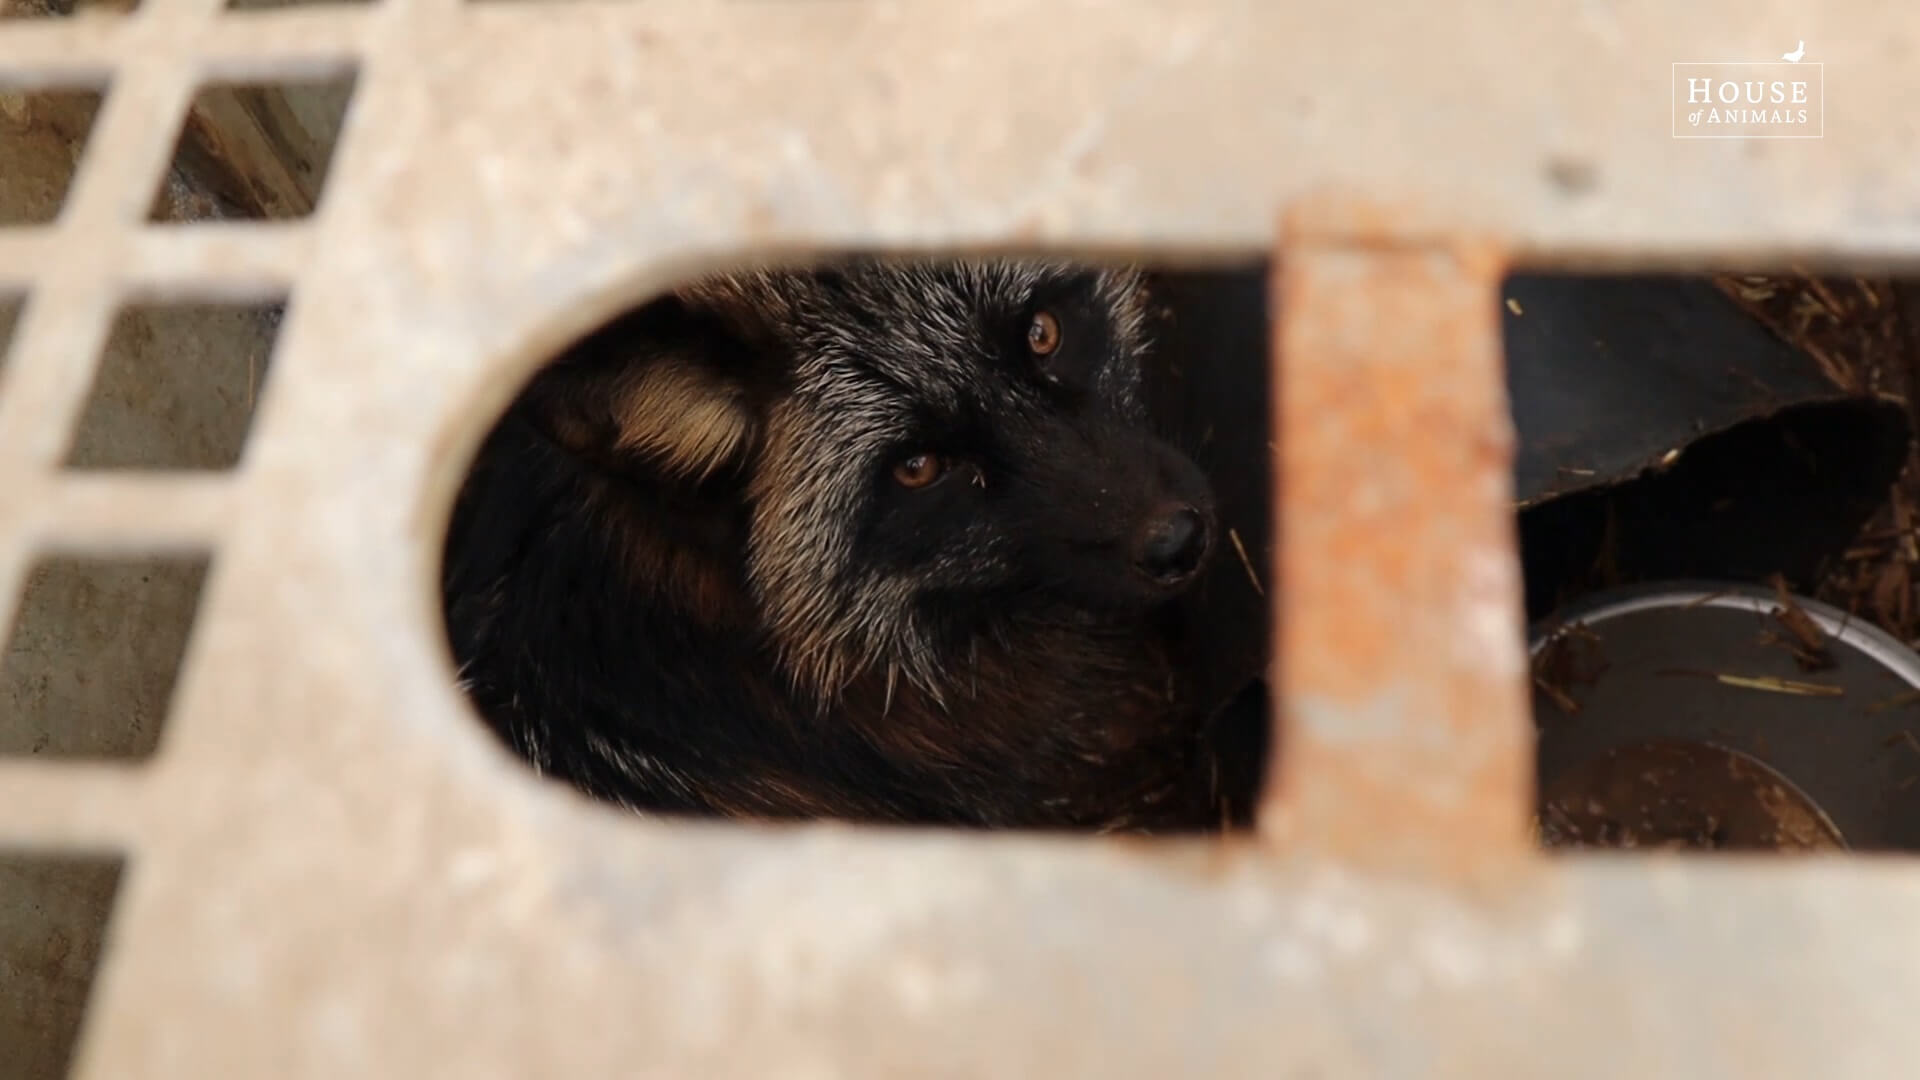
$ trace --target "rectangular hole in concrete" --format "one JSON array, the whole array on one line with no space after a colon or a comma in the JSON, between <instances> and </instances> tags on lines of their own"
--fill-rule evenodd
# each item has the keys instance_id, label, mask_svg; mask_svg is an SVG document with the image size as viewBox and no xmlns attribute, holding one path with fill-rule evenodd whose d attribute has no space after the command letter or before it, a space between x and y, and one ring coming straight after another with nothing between
<instances>
[{"instance_id":1,"label":"rectangular hole in concrete","mask_svg":"<svg viewBox=\"0 0 1920 1080\"><path fill-rule=\"evenodd\" d=\"M62 1080L70 1074L104 950L105 941L123 873L124 860L117 856L44 855L0 851L0 1076L13 1080Z\"/></svg>"},{"instance_id":2,"label":"rectangular hole in concrete","mask_svg":"<svg viewBox=\"0 0 1920 1080\"><path fill-rule=\"evenodd\" d=\"M79 469L228 469L240 459L271 358L285 305L210 304L129 306L117 316L67 455L67 467Z\"/></svg>"},{"instance_id":3,"label":"rectangular hole in concrete","mask_svg":"<svg viewBox=\"0 0 1920 1080\"><path fill-rule=\"evenodd\" d=\"M1536 651L1533 676L1542 839L1551 846L1790 850L1842 840L1853 850L1920 851L1920 665L1909 646L1920 633L1920 602L1914 595L1920 500L1910 397L1920 362L1920 283L1844 277L1516 274L1502 293L1509 381L1518 431L1517 520Z\"/></svg>"},{"instance_id":4,"label":"rectangular hole in concrete","mask_svg":"<svg viewBox=\"0 0 1920 1080\"><path fill-rule=\"evenodd\" d=\"M848 722L790 759L781 735L715 738L717 764L688 736L649 746L653 730L569 727L572 716L599 715L599 703L646 699L662 669L674 667L671 685L713 695L689 709L704 711L748 670L776 663L751 653L684 675L673 657L638 664L636 640L712 642L716 630L686 612L624 593L633 580L586 552L576 559L566 547L598 526L540 519L578 509L564 494L524 496L525 471L549 460L584 470L559 481L561 490L607 461L591 443L610 425L561 416L568 450L527 449L523 411L501 428L454 519L446 591L455 659L470 699L528 764L553 779L576 779L616 802L692 812L792 813L880 820L1017 822L1036 828L1178 820L1183 828L1245 823L1264 760L1263 713L1240 696L1265 668L1267 525L1267 339L1262 268L1195 271L1148 265L1151 350L1114 363L1140 363L1146 405L1166 446L1128 443L1142 455L1184 456L1209 480L1215 520L1205 549L1211 556L1167 606L1128 608L1109 636L1062 661L1066 674L1041 675L995 657L1020 651L995 639L954 648L953 677L975 660L988 676L956 694L982 716L991 700L1094 702L1016 725L1012 735L986 734L936 718L925 687L882 688L870 668L854 693L905 736L884 748L886 765L863 772L843 764L872 760ZM1047 594L1048 612L1073 609L1073 588L1134 599L1137 570L1124 543L1079 542L1075 527L1027 507L996 520L999 535L1045 527L1052 542L1081 551L1083 581ZM1122 509L1084 509L1083 521L1144 533L1174 498L1203 499L1184 467L1178 477L1143 483ZM1081 378L1100 354L1097 302L1060 298L1060 323ZM643 369L651 326L644 315L601 328L575 359L610 343L624 376ZM647 515L660 489L682 495L673 476L648 489L639 464L626 460L610 514ZM1223 763L1182 761L1188 731L1231 709ZM1126 466L1086 461L1056 492L1072 500ZM577 403L589 414L624 391L595 380L605 369L593 366ZM1030 348L1018 311L988 344L1022 353ZM717 331L686 346L702 355L731 354ZM1160 638L1151 623L1173 607L1182 625ZM649 415L627 422L627 436L650 424L671 427L674 418ZM774 669L770 712L792 707ZM578 711L563 700L583 683L593 705ZM663 545L700 533L703 525L673 526ZM714 504L702 493L685 513L708 515ZM622 660L598 649L617 640L630 655ZM562 365L556 378L563 387L583 369ZM657 773L629 766L644 755L659 763ZM937 302L965 305L975 299L963 290ZM736 580L722 577L714 590L730 597ZM1161 642L1181 658L1159 665ZM715 656L736 648L736 637L715 645ZM1019 769L999 765L1006 755L1023 758ZM697 573L704 553L687 553Z\"/></svg>"},{"instance_id":5,"label":"rectangular hole in concrete","mask_svg":"<svg viewBox=\"0 0 1920 1080\"><path fill-rule=\"evenodd\" d=\"M1520 275L1510 278L1500 298L1509 391L1516 425L1515 510L1529 620L1543 619L1603 587L1695 577L1768 590L1777 572L1798 597L1828 601L1854 629L1873 624L1902 650L1919 635L1920 469L1899 470L1912 460L1910 389L1920 354L1920 282L1748 279L1709 275ZM1207 624L1221 646L1221 678L1245 676L1242 659L1264 657L1268 556L1265 389L1247 381L1264 363L1269 321L1263 266L1161 275L1159 404L1171 407L1175 438L1220 485L1223 513L1246 549L1246 566L1230 544L1202 589L1240 588L1226 603L1235 615ZM1854 849L1920 850L1920 678L1870 671L1843 696L1856 732L1850 761L1821 759L1815 747L1800 757L1752 728L1752 716L1771 708L1816 709L1829 698L1766 689L1764 679L1817 684L1831 675L1801 670L1767 591L1762 606L1719 643L1747 657L1662 661L1645 682L1697 687L1706 668L1705 687L1732 693L1699 735L1779 774L1811 796ZM1789 847L1791 820L1758 820L1735 804L1748 791L1712 791L1714 821L1677 840L1721 846ZM1535 704L1543 782L1592 748L1561 745L1560 733L1593 725L1595 713L1556 715L1553 691L1582 695L1547 676ZM1711 632L1666 634L1670 645L1698 647ZM1672 763L1628 757L1626 763L1657 774ZM1614 831L1602 846L1647 845ZM1718 673L1763 682L1762 688L1719 681ZM1635 707L1643 720L1659 714L1656 700ZM1207 363L1186 368L1184 356L1207 356ZM1778 670L1747 663L1768 656ZM1835 731L1817 721L1798 730ZM1868 792L1849 805L1849 787Z\"/></svg>"},{"instance_id":6,"label":"rectangular hole in concrete","mask_svg":"<svg viewBox=\"0 0 1920 1080\"><path fill-rule=\"evenodd\" d=\"M30 91L0 89L0 191L0 227L48 224L59 217L104 95L97 89Z\"/></svg>"},{"instance_id":7,"label":"rectangular hole in concrete","mask_svg":"<svg viewBox=\"0 0 1920 1080\"><path fill-rule=\"evenodd\" d=\"M181 663L191 637L210 560L204 556L121 557L44 556L29 567L16 615L0 659L0 755L50 758L135 759L148 757L158 744L170 708Z\"/></svg>"},{"instance_id":8,"label":"rectangular hole in concrete","mask_svg":"<svg viewBox=\"0 0 1920 1080\"><path fill-rule=\"evenodd\" d=\"M213 84L199 88L175 142L171 162L151 205L149 221L174 223L197 220L281 220L310 216L321 196L355 82L351 73L330 79L266 84Z\"/></svg>"}]
</instances>

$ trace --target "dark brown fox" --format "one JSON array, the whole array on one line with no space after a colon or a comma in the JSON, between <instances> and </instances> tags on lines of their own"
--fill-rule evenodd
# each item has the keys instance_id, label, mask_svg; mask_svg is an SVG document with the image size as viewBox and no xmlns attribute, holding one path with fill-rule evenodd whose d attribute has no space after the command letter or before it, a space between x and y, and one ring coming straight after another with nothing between
<instances>
[{"instance_id":1,"label":"dark brown fox","mask_svg":"<svg viewBox=\"0 0 1920 1080\"><path fill-rule=\"evenodd\" d=\"M650 302L590 336L536 376L485 444L456 504L444 565L446 616L463 686L488 724L537 770L633 810L753 818L813 817L957 826L1169 831L1212 828L1249 794L1223 791L1198 704L1187 698L1175 598L1209 565L1218 545L1209 481L1151 429L1142 396L1147 290L1134 271L1046 262L866 260L712 277Z\"/></svg>"}]
</instances>

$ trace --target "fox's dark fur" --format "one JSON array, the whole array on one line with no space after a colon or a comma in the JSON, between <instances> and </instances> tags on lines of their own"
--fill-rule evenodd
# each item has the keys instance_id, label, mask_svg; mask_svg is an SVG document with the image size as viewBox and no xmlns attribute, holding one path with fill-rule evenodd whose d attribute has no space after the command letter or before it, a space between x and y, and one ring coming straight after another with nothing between
<instances>
[{"instance_id":1,"label":"fox's dark fur","mask_svg":"<svg viewBox=\"0 0 1920 1080\"><path fill-rule=\"evenodd\" d=\"M635 810L768 818L813 817L971 826L1167 830L1218 825L1222 798L1194 702L1184 699L1171 599L1185 583L1158 585L1137 571L1144 528L1184 504L1212 531L1211 488L1192 463L1152 434L1141 394L1146 291L1135 273L1033 262L892 262L860 260L804 271L771 270L710 278L648 304L589 337L536 377L485 443L455 509L445 562L446 615L462 683L488 724L538 770ZM937 482L906 487L897 466L940 461ZM1044 356L1028 336L1043 311L1058 334ZM1218 545L1194 538L1203 565Z\"/></svg>"}]
</instances>

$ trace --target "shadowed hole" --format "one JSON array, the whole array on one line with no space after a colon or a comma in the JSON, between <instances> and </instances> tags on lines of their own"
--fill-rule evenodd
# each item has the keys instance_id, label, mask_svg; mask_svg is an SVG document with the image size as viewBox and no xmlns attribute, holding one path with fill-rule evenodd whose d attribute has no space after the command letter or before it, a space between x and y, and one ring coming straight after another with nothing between
<instances>
[{"instance_id":1,"label":"shadowed hole","mask_svg":"<svg viewBox=\"0 0 1920 1080\"><path fill-rule=\"evenodd\" d=\"M645 298L546 361L469 468L445 552L442 594L460 684L501 743L541 774L608 801L672 815L849 819L871 823L1080 830L1146 822L1159 831L1187 831L1161 812L1178 800L1182 822L1245 820L1265 762L1264 701L1241 693L1265 666L1266 428L1264 293L1260 272L1149 267L1145 318L1154 346L1144 358L1104 351L1112 315L1093 295L1064 290L1054 300L1063 378L1082 380L1100 364L1138 365L1152 421L1109 437L1131 466L1083 455L1049 495L1020 496L1017 465L997 465L959 487L937 479L927 501L886 501L908 485L883 450L847 441L861 427L899 423L902 440L949 438L951 455L1002 453L1037 467L1079 447L954 414L923 429L898 417L934 413L941 399L916 382L844 367L851 389L807 417L828 442L795 468L819 476L856 457L861 467L810 491L802 530L767 542L821 589L851 589L823 570L837 535L860 551L852 578L893 566L923 609L967 628L1025 588L1027 601L1102 617L1107 605L1129 612L1101 633L1005 644L982 632L940 654L957 713L943 715L924 689L869 668L823 713L793 680L811 677L759 632L772 626L740 567L751 479L771 458L733 457L692 480L674 463L779 440L746 411L783 390L780 348L757 353L748 311L682 321L672 300ZM862 355L906 355L889 333L984 334L942 346L987 402L999 376L983 363L1034 364L1033 317L986 297L1020 290L1016 274L971 289L935 274L918 300L887 292L896 309L835 310L845 334L871 343ZM1132 612L1150 591L1128 540L1194 498L1186 467L1205 475L1212 489L1211 561L1175 600L1151 615ZM933 571L977 555L943 545L972 522L1048 540L1078 569L1038 561L987 586L941 584ZM1172 780L1195 733L1209 729L1222 758ZM1158 638L1162 618L1178 679L1132 636ZM1191 463L1178 471L1158 458L1152 432ZM1085 520L1053 519L1056 502L1086 502ZM877 483L872 513L836 509L861 499ZM1060 423L1095 423L1062 403ZM880 289L915 287L903 276Z\"/></svg>"},{"instance_id":2,"label":"shadowed hole","mask_svg":"<svg viewBox=\"0 0 1920 1080\"><path fill-rule=\"evenodd\" d=\"M1913 504L1888 493L1909 453L1910 426L1904 401L1873 396L1905 389L1836 369L1834 357L1852 355L1837 343L1798 343L1729 278L1656 275L1517 275L1501 295L1507 386L1519 439L1513 473L1528 617L1542 619L1602 587L1684 575L1752 585L1782 574L1790 589L1833 600L1837 568L1858 562L1854 548L1878 526L1915 540ZM1155 359L1148 382L1164 429L1212 479L1222 508L1222 530L1235 536L1194 592L1213 702L1224 702L1265 669L1267 606L1278 583L1263 580L1270 562L1266 364L1269 323L1264 264L1153 274ZM1723 815L1699 831L1704 845L1751 846L1768 822ZM1897 758L1881 755L1848 776L1902 795L1917 785L1897 774ZM1880 589L1896 609L1920 615L1909 581ZM465 602L481 605L454 623L502 601L490 585L468 582ZM502 520L498 534L470 542L505 553L524 536ZM1268 735L1237 742L1240 765L1263 761ZM537 738L513 748L538 766L555 748ZM646 325L615 322L599 331L599 348ZM602 616L587 602L566 609L583 626L597 625ZM1788 776L1802 766L1771 760L1742 744L1739 751ZM1898 307L1889 294L1858 302L1860 310ZM1894 847L1920 843L1897 828L1882 838ZM576 565L545 580L572 588L567 574L593 575ZM1722 702L1735 722L1755 699ZM1656 746L1641 771L1669 768ZM1876 339L1898 344L1904 331L1879 327ZM1256 788L1264 768L1247 767L1242 778ZM1883 623L1897 638L1912 638L1895 619ZM1710 768L1747 769L1721 755ZM1914 772L1920 775L1920 736L1914 737ZM885 320L864 325L858 333L884 331ZM1849 842L1872 845L1856 827ZM1873 525L1889 514L1907 524ZM470 691L476 670L461 670Z\"/></svg>"},{"instance_id":3,"label":"shadowed hole","mask_svg":"<svg viewBox=\"0 0 1920 1080\"><path fill-rule=\"evenodd\" d=\"M1534 621L1534 710L1541 838L1550 846L1789 851L1843 844L1855 850L1920 850L1920 662L1913 652L1916 482L1910 396L1917 358L1903 282L1856 278L1516 275L1504 290L1507 354L1521 452L1517 480L1528 617Z\"/></svg>"},{"instance_id":4,"label":"shadowed hole","mask_svg":"<svg viewBox=\"0 0 1920 1080\"><path fill-rule=\"evenodd\" d=\"M243 452L258 398L266 380L284 305L207 304L134 306L120 310L67 455L66 465L79 469L227 469L235 465Z\"/></svg>"},{"instance_id":5,"label":"shadowed hole","mask_svg":"<svg viewBox=\"0 0 1920 1080\"><path fill-rule=\"evenodd\" d=\"M0 755L84 759L139 759L151 755L162 735L183 657L191 638L209 558L179 556L128 558L44 556L30 566L0 664Z\"/></svg>"},{"instance_id":6,"label":"shadowed hole","mask_svg":"<svg viewBox=\"0 0 1920 1080\"><path fill-rule=\"evenodd\" d=\"M12 1080L62 1080L71 1074L87 1018L124 869L123 857L96 855L52 855L0 852L0 1075Z\"/></svg>"},{"instance_id":7,"label":"shadowed hole","mask_svg":"<svg viewBox=\"0 0 1920 1080\"><path fill-rule=\"evenodd\" d=\"M320 200L355 83L353 74L328 79L266 83L212 84L197 91L176 141L169 167L149 211L151 221L173 223L200 220L281 220L310 216Z\"/></svg>"},{"instance_id":8,"label":"shadowed hole","mask_svg":"<svg viewBox=\"0 0 1920 1080\"><path fill-rule=\"evenodd\" d=\"M23 91L0 89L0 190L0 227L49 224L59 218L104 95L98 90Z\"/></svg>"}]
</instances>

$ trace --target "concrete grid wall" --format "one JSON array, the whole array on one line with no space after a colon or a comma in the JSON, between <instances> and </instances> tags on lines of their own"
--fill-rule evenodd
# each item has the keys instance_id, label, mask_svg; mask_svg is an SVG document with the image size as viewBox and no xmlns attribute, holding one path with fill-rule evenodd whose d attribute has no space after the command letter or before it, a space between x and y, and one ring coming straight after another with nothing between
<instances>
[{"instance_id":1,"label":"concrete grid wall","mask_svg":"<svg viewBox=\"0 0 1920 1080\"><path fill-rule=\"evenodd\" d=\"M208 563L203 555L94 557L42 550L27 571L0 657L0 753L46 760L143 758L159 743L178 668L193 627ZM280 314L279 305L128 303L117 311L62 460L69 469L216 470L231 468L243 450L257 391L263 385ZM44 859L0 853L0 1075L13 1080L53 1080L65 1074L115 897L121 866L117 859ZM351 86L203 87L197 93L149 217L174 222L299 216L310 212ZM70 88L46 93L0 90L0 223L39 226L57 220L101 99L96 89ZM74 14L36 0L0 0L0 20ZM0 358L23 308L22 296L0 297Z\"/></svg>"},{"instance_id":2,"label":"concrete grid wall","mask_svg":"<svg viewBox=\"0 0 1920 1080\"><path fill-rule=\"evenodd\" d=\"M1512 265L1920 265L1920 130L1892 104L1920 92L1920 19L1894 3L1480 3L1434 7L1073 0L930 5L859 0L516 4L421 0L225 13L214 0L146 0L139 11L0 23L0 83L105 91L58 219L0 228L0 293L26 296L0 383L0 623L11 624L42 555L202 557L207 570L163 724L139 761L0 753L0 843L22 853L124 857L75 1076L955 1075L1380 1073L1736 1076L1880 1073L1920 1051L1917 870L1907 861L1539 857L1527 843L1527 714L1496 309L1499 278ZM1200 845L636 823L534 780L488 741L452 687L432 594L438 537L468 453L535 361L620 307L687 274L737 258L851 248L1044 248L1197 260L1276 254L1276 679L1286 748L1256 842ZM276 303L286 301L243 449L231 470L82 468L71 453L123 303ZM345 75L356 89L318 208L299 220L147 223L187 102L202 82ZM1671 61L1768 55L1804 37L1835 74L1826 140L1788 147L1672 141L1666 125Z\"/></svg>"}]
</instances>

